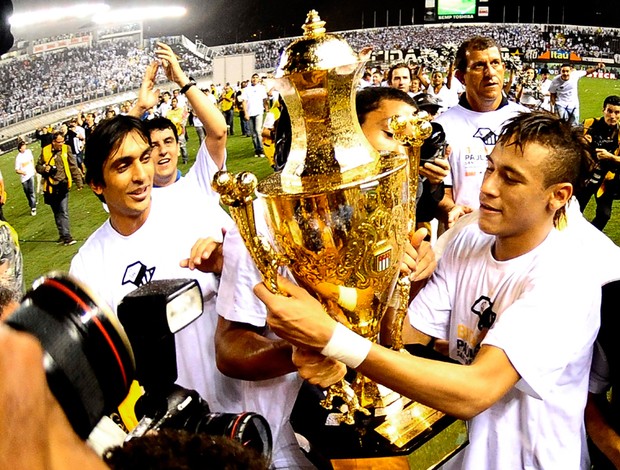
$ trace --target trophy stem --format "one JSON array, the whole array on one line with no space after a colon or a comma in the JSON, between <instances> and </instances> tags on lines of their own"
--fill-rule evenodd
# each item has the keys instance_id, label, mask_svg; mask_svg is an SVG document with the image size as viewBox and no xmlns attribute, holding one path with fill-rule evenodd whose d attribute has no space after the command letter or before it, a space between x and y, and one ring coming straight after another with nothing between
<instances>
[{"instance_id":1,"label":"trophy stem","mask_svg":"<svg viewBox=\"0 0 620 470\"><path fill-rule=\"evenodd\" d=\"M343 401L346 406L346 409L339 418L340 422L345 424L352 425L355 423L355 412L358 411L369 417L370 412L360 404L358 397L353 388L343 379L342 379L329 387L328 387L325 399L321 400L321 405L326 409L331 409L334 407L333 403L333 399L338 397Z\"/></svg>"}]
</instances>

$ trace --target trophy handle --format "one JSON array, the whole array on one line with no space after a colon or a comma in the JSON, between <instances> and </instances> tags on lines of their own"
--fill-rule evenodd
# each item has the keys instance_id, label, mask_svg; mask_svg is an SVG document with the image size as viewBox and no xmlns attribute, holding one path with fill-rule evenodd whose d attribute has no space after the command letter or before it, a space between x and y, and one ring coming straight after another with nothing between
<instances>
[{"instance_id":1,"label":"trophy handle","mask_svg":"<svg viewBox=\"0 0 620 470\"><path fill-rule=\"evenodd\" d=\"M223 170L215 174L212 185L215 191L220 194L222 203L228 206L230 214L237 225L241 236L252 258L260 272L264 283L271 292L286 295L278 288L277 277L279 267L289 265L288 259L276 252L266 238L258 233L256 229L255 216L253 204L253 195L258 183L256 176L249 172L242 172L235 175Z\"/></svg>"},{"instance_id":2,"label":"trophy handle","mask_svg":"<svg viewBox=\"0 0 620 470\"><path fill-rule=\"evenodd\" d=\"M419 112L412 117L394 116L389 120L389 126L394 132L393 137L406 147L409 161L409 201L410 237L415 231L416 199L419 176L420 150L424 140L432 134L432 127L429 114L425 112ZM404 349L404 344L402 332L408 309L411 284L409 277L401 273L394 293L395 299L395 313L390 332L392 340L392 349L399 351Z\"/></svg>"}]
</instances>

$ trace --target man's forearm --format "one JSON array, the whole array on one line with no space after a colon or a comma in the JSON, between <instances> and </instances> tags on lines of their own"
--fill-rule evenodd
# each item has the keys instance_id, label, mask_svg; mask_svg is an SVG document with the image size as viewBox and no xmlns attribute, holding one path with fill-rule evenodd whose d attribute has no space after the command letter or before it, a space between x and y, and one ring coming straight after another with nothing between
<instances>
[{"instance_id":1,"label":"man's forearm","mask_svg":"<svg viewBox=\"0 0 620 470\"><path fill-rule=\"evenodd\" d=\"M357 369L361 373L399 393L421 403L459 418L470 419L491 406L498 400L518 381L519 377L502 350L488 346L483 346L473 364L467 366L422 358L387 349L377 345L373 345L367 357Z\"/></svg>"},{"instance_id":2,"label":"man's forearm","mask_svg":"<svg viewBox=\"0 0 620 470\"><path fill-rule=\"evenodd\" d=\"M592 441L603 454L613 463L616 468L620 468L620 437L616 431L610 426L601 409L601 405L607 398L589 393L585 411L585 423L587 432Z\"/></svg>"},{"instance_id":3,"label":"man's forearm","mask_svg":"<svg viewBox=\"0 0 620 470\"><path fill-rule=\"evenodd\" d=\"M244 380L265 380L281 376L297 370L292 361L292 347L287 341L270 339L263 336L252 327L242 327L238 324L219 318L216 339L216 357L218 369L224 374L231 377Z\"/></svg>"}]
</instances>

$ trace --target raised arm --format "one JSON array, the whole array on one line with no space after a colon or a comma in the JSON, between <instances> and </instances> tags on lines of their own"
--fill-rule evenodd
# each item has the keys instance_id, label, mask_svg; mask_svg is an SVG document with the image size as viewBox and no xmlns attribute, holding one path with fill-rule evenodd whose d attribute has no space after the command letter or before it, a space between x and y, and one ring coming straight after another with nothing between
<instances>
[{"instance_id":1,"label":"raised arm","mask_svg":"<svg viewBox=\"0 0 620 470\"><path fill-rule=\"evenodd\" d=\"M160 59L165 72L168 79L175 82L185 94L194 112L203 124L206 135L205 139L205 143L211 157L218 167L222 169L225 162L226 154L227 130L225 118L221 112L196 85L190 85L192 81L181 68L176 56L170 47L164 43L158 42L155 52L156 56Z\"/></svg>"}]
</instances>

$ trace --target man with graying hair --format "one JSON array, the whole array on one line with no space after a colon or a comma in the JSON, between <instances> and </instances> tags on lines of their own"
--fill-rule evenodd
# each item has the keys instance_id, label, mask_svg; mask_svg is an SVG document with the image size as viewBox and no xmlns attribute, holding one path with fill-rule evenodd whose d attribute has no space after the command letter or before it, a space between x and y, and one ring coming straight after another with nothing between
<instances>
[{"instance_id":1,"label":"man with graying hair","mask_svg":"<svg viewBox=\"0 0 620 470\"><path fill-rule=\"evenodd\" d=\"M444 224L449 228L463 215L479 207L478 195L487 164L487 157L491 152L496 143L503 123L519 112L527 111L526 107L507 100L503 93L505 67L498 44L492 38L476 36L464 41L457 50L455 61L455 77L465 86L465 91L461 96L457 105L450 108L435 119L445 130L447 142L452 150L449 159L451 171L444 181L446 188L445 195L440 205L444 215Z\"/></svg>"}]
</instances>

